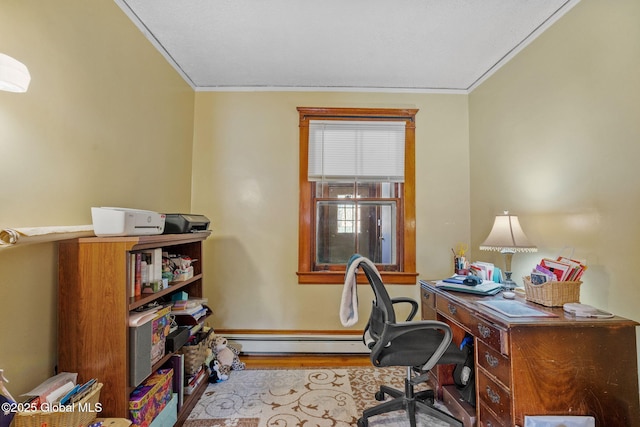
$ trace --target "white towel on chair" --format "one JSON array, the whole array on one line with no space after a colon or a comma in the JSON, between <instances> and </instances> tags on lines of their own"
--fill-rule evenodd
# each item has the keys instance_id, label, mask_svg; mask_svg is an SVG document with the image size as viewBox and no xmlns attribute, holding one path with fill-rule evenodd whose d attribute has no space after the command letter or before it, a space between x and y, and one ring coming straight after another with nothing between
<instances>
[{"instance_id":1,"label":"white towel on chair","mask_svg":"<svg viewBox=\"0 0 640 427\"><path fill-rule=\"evenodd\" d=\"M356 271L360 263L364 262L370 265L379 276L378 271L374 263L365 257L359 257L351 262L345 276L345 281L342 294L340 310L340 319L343 326L348 327L355 325L358 321L358 305L357 288Z\"/></svg>"}]
</instances>

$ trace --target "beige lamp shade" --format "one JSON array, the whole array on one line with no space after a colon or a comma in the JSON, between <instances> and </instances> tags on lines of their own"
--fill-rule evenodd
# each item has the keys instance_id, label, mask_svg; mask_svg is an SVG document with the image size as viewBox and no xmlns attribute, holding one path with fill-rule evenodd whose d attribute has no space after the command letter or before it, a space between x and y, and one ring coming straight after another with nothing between
<instances>
[{"instance_id":1,"label":"beige lamp shade","mask_svg":"<svg viewBox=\"0 0 640 427\"><path fill-rule=\"evenodd\" d=\"M480 246L481 250L495 251L526 252L537 252L537 247L531 244L521 227L517 216L509 214L507 210L503 215L497 215L494 222L492 229L489 235Z\"/></svg>"},{"instance_id":2,"label":"beige lamp shade","mask_svg":"<svg viewBox=\"0 0 640 427\"><path fill-rule=\"evenodd\" d=\"M28 88L31 79L30 74L26 66L10 56L0 53L0 90L12 92L26 92Z\"/></svg>"}]
</instances>

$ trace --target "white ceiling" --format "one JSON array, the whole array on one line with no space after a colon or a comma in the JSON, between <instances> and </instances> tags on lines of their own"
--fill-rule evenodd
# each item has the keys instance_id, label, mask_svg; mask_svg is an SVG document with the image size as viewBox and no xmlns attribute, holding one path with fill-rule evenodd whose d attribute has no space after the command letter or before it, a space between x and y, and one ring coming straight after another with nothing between
<instances>
[{"instance_id":1,"label":"white ceiling","mask_svg":"<svg viewBox=\"0 0 640 427\"><path fill-rule=\"evenodd\" d=\"M231 0L115 0L136 25L196 91L247 90L386 91L468 93L580 1L578 0Z\"/></svg>"}]
</instances>

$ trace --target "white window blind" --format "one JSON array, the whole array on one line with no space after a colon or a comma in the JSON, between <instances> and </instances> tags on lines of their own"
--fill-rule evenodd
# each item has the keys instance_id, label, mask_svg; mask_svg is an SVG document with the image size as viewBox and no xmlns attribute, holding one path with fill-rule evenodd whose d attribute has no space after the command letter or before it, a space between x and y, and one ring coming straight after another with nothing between
<instances>
[{"instance_id":1,"label":"white window blind","mask_svg":"<svg viewBox=\"0 0 640 427\"><path fill-rule=\"evenodd\" d=\"M308 180L313 181L334 181L347 180L404 182L404 165L405 121L352 121L310 120L309 125L308 170Z\"/></svg>"}]
</instances>

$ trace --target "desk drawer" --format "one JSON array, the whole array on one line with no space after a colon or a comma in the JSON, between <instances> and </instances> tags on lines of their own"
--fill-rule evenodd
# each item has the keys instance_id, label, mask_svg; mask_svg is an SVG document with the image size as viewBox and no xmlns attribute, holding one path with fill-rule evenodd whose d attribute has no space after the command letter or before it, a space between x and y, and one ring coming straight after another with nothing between
<instances>
[{"instance_id":1,"label":"desk drawer","mask_svg":"<svg viewBox=\"0 0 640 427\"><path fill-rule=\"evenodd\" d=\"M504 356L499 352L480 340L476 341L477 355L477 362L478 366L483 368L486 372L498 379L505 386L510 389L511 388L510 373L510 359Z\"/></svg>"},{"instance_id":2,"label":"desk drawer","mask_svg":"<svg viewBox=\"0 0 640 427\"><path fill-rule=\"evenodd\" d=\"M437 315L435 307L436 296L434 292L425 289L421 289L421 312L423 320L437 320Z\"/></svg>"},{"instance_id":3,"label":"desk drawer","mask_svg":"<svg viewBox=\"0 0 640 427\"><path fill-rule=\"evenodd\" d=\"M510 425L511 415L511 397L509 391L486 375L482 369L477 369L477 382L476 382L479 401L492 411L504 426Z\"/></svg>"},{"instance_id":4,"label":"desk drawer","mask_svg":"<svg viewBox=\"0 0 640 427\"><path fill-rule=\"evenodd\" d=\"M479 318L474 317L474 328L472 332L474 336L496 350L508 356L509 351L508 344L508 332L491 323Z\"/></svg>"},{"instance_id":5,"label":"desk drawer","mask_svg":"<svg viewBox=\"0 0 640 427\"><path fill-rule=\"evenodd\" d=\"M478 427L511 427L509 419L505 422L508 422L505 424L498 418L487 409L485 405L481 404L479 411L479 420Z\"/></svg>"},{"instance_id":6,"label":"desk drawer","mask_svg":"<svg viewBox=\"0 0 640 427\"><path fill-rule=\"evenodd\" d=\"M468 310L462 306L445 298L438 297L436 300L436 307L439 313L459 324L468 331L475 335L477 331L473 328L474 318Z\"/></svg>"},{"instance_id":7,"label":"desk drawer","mask_svg":"<svg viewBox=\"0 0 640 427\"><path fill-rule=\"evenodd\" d=\"M497 350L504 354L508 354L508 332L495 325L471 314L464 306L443 298L437 297L436 304L438 312L459 324L474 336L488 344Z\"/></svg>"}]
</instances>

